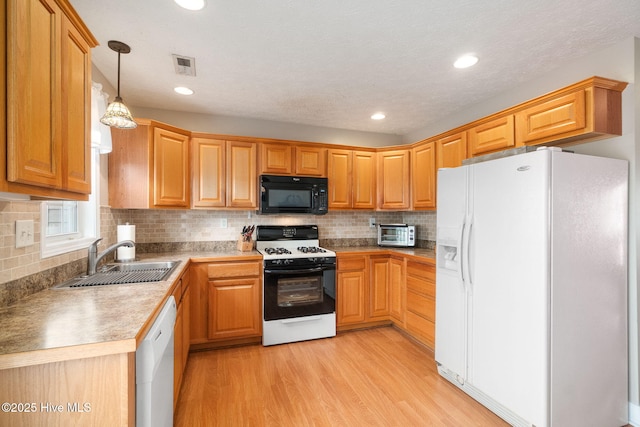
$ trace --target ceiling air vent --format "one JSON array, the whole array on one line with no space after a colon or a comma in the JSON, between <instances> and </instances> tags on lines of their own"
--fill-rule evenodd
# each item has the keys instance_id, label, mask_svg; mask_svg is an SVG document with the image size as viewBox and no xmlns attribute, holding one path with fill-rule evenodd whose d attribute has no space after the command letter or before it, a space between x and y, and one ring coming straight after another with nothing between
<instances>
[{"instance_id":1,"label":"ceiling air vent","mask_svg":"<svg viewBox=\"0 0 640 427\"><path fill-rule=\"evenodd\" d=\"M176 74L181 75L192 76L196 76L195 67L195 58L189 57L173 54L172 56Z\"/></svg>"}]
</instances>

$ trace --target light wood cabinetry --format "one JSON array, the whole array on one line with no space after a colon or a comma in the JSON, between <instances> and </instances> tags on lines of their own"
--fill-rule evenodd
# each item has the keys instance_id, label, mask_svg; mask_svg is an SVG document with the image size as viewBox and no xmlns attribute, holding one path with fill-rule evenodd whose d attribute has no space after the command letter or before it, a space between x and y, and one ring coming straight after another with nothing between
<instances>
[{"instance_id":1,"label":"light wood cabinetry","mask_svg":"<svg viewBox=\"0 0 640 427\"><path fill-rule=\"evenodd\" d=\"M399 301L393 301L392 292L400 290L393 287L403 286L399 281L403 280L402 270L397 270L398 265L403 266L403 262L398 263L398 259L393 260L387 255L338 254L337 263L337 288L336 311L338 330L344 330L366 326L389 324L392 304L403 306L403 296L399 296Z\"/></svg>"},{"instance_id":2,"label":"light wood cabinetry","mask_svg":"<svg viewBox=\"0 0 640 427\"><path fill-rule=\"evenodd\" d=\"M627 84L594 77L566 89L558 95L540 97L528 103L529 106L515 113L516 145L560 144L565 145L588 140L594 140L613 135L621 135L621 92Z\"/></svg>"},{"instance_id":3,"label":"light wood cabinetry","mask_svg":"<svg viewBox=\"0 0 640 427\"><path fill-rule=\"evenodd\" d=\"M511 114L499 117L483 123L478 124L468 130L469 142L469 155L472 157L516 147L515 139L514 116Z\"/></svg>"},{"instance_id":4,"label":"light wood cabinetry","mask_svg":"<svg viewBox=\"0 0 640 427\"><path fill-rule=\"evenodd\" d=\"M410 208L411 201L410 200L410 149L402 149L400 150L381 151L377 153L378 199L377 208L381 210L406 210Z\"/></svg>"},{"instance_id":5,"label":"light wood cabinetry","mask_svg":"<svg viewBox=\"0 0 640 427\"><path fill-rule=\"evenodd\" d=\"M2 143L0 159L0 191L13 192L45 197L86 200L91 190L90 133L90 107L91 73L90 49L98 44L67 1L29 1L7 0L2 2L0 17L8 30L2 34L2 74L7 82L0 93L2 104Z\"/></svg>"},{"instance_id":6,"label":"light wood cabinetry","mask_svg":"<svg viewBox=\"0 0 640 427\"><path fill-rule=\"evenodd\" d=\"M222 207L226 206L226 141L209 138L195 137L191 139L192 197L192 206L195 208L203 208Z\"/></svg>"},{"instance_id":7,"label":"light wood cabinetry","mask_svg":"<svg viewBox=\"0 0 640 427\"><path fill-rule=\"evenodd\" d=\"M467 132L463 131L441 138L436 141L436 163L437 169L442 168L451 168L461 166L463 160L467 158Z\"/></svg>"},{"instance_id":8,"label":"light wood cabinetry","mask_svg":"<svg viewBox=\"0 0 640 427\"><path fill-rule=\"evenodd\" d=\"M189 136L181 133L155 126L153 130L153 192L154 196L153 201L154 207L175 207L188 208L190 203L189 142Z\"/></svg>"},{"instance_id":9,"label":"light wood cabinetry","mask_svg":"<svg viewBox=\"0 0 640 427\"><path fill-rule=\"evenodd\" d=\"M367 257L363 255L357 255L353 256L349 255L344 256L338 255L337 260L337 285L336 308L336 323L337 327L354 324L359 324L364 322L366 318L366 300L368 284L367 263Z\"/></svg>"},{"instance_id":10,"label":"light wood cabinetry","mask_svg":"<svg viewBox=\"0 0 640 427\"><path fill-rule=\"evenodd\" d=\"M327 148L302 144L290 143L270 143L264 142L260 144L260 174L291 175L327 177Z\"/></svg>"},{"instance_id":11,"label":"light wood cabinetry","mask_svg":"<svg viewBox=\"0 0 640 427\"><path fill-rule=\"evenodd\" d=\"M327 175L327 148L323 147L315 147L305 145L303 146L295 146L295 175L326 177Z\"/></svg>"},{"instance_id":12,"label":"light wood cabinetry","mask_svg":"<svg viewBox=\"0 0 640 427\"><path fill-rule=\"evenodd\" d=\"M173 295L176 302L177 308L176 319L174 329L174 410L177 403L189 352L190 338L190 277L188 268L177 281L173 291Z\"/></svg>"},{"instance_id":13,"label":"light wood cabinetry","mask_svg":"<svg viewBox=\"0 0 640 427\"><path fill-rule=\"evenodd\" d=\"M406 293L406 260L402 257L391 256L389 259L389 305L390 315L393 322L402 328L405 327Z\"/></svg>"},{"instance_id":14,"label":"light wood cabinetry","mask_svg":"<svg viewBox=\"0 0 640 427\"><path fill-rule=\"evenodd\" d=\"M436 148L437 146L435 142L427 142L417 145L411 149L411 165L412 208L415 210L431 210L435 208L436 204Z\"/></svg>"},{"instance_id":15,"label":"light wood cabinetry","mask_svg":"<svg viewBox=\"0 0 640 427\"><path fill-rule=\"evenodd\" d=\"M227 152L226 157L227 181L227 186L226 203L227 207L238 208L257 208L257 177L256 173L257 167L256 144L251 142L235 141L228 141L226 147Z\"/></svg>"},{"instance_id":16,"label":"light wood cabinetry","mask_svg":"<svg viewBox=\"0 0 640 427\"><path fill-rule=\"evenodd\" d=\"M138 127L134 129L112 129L113 150L109 157L109 202L112 208L188 208L190 203L189 142L189 132L160 123L137 118Z\"/></svg>"},{"instance_id":17,"label":"light wood cabinetry","mask_svg":"<svg viewBox=\"0 0 640 427\"><path fill-rule=\"evenodd\" d=\"M256 144L250 142L236 141L227 141L205 136L201 134L195 134L191 142L192 156L191 160L192 172L192 208L214 208L219 207L242 208L257 208Z\"/></svg>"},{"instance_id":18,"label":"light wood cabinetry","mask_svg":"<svg viewBox=\"0 0 640 427\"><path fill-rule=\"evenodd\" d=\"M294 169L293 163L294 157L293 153L294 147L288 144L268 143L260 143L260 173L263 174L289 175L293 173Z\"/></svg>"},{"instance_id":19,"label":"light wood cabinetry","mask_svg":"<svg viewBox=\"0 0 640 427\"><path fill-rule=\"evenodd\" d=\"M412 260L408 260L406 264L406 311L405 323L407 331L419 340L428 346L434 349L435 343L435 266L431 263L425 263Z\"/></svg>"},{"instance_id":20,"label":"light wood cabinetry","mask_svg":"<svg viewBox=\"0 0 640 427\"><path fill-rule=\"evenodd\" d=\"M258 260L247 261L237 260L191 264L191 321L190 330L191 348L199 349L210 348L239 343L260 342L262 332L262 262Z\"/></svg>"},{"instance_id":21,"label":"light wood cabinetry","mask_svg":"<svg viewBox=\"0 0 640 427\"><path fill-rule=\"evenodd\" d=\"M375 152L340 149L328 149L329 209L376 209L376 158Z\"/></svg>"},{"instance_id":22,"label":"light wood cabinetry","mask_svg":"<svg viewBox=\"0 0 640 427\"><path fill-rule=\"evenodd\" d=\"M383 256L370 256L369 268L370 270L370 276L367 317L367 320L383 320L388 319L390 312L390 268L389 257L385 255Z\"/></svg>"}]
</instances>

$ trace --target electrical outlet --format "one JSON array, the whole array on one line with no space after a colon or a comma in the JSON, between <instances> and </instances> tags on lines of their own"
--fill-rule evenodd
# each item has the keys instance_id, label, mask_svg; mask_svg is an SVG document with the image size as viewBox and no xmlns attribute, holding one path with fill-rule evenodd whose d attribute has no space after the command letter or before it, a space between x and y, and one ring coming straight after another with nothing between
<instances>
[{"instance_id":1,"label":"electrical outlet","mask_svg":"<svg viewBox=\"0 0 640 427\"><path fill-rule=\"evenodd\" d=\"M228 226L228 222L227 218L223 218L221 219L220 220L220 228L227 228Z\"/></svg>"},{"instance_id":2,"label":"electrical outlet","mask_svg":"<svg viewBox=\"0 0 640 427\"><path fill-rule=\"evenodd\" d=\"M369 224L370 228L374 228L376 227L375 218L371 217L370 219L369 217Z\"/></svg>"},{"instance_id":3,"label":"electrical outlet","mask_svg":"<svg viewBox=\"0 0 640 427\"><path fill-rule=\"evenodd\" d=\"M16 242L15 244L16 248L20 248L33 245L34 243L34 220L16 220Z\"/></svg>"}]
</instances>

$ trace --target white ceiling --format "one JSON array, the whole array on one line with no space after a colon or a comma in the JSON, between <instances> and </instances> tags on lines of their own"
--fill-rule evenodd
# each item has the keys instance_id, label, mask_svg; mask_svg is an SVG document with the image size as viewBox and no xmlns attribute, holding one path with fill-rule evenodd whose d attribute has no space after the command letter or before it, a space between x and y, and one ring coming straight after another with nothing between
<instances>
[{"instance_id":1,"label":"white ceiling","mask_svg":"<svg viewBox=\"0 0 640 427\"><path fill-rule=\"evenodd\" d=\"M181 9L171 0L70 0L101 45L93 50L93 63L115 87L116 83L117 54L107 47L107 40L118 40L131 45L131 54L121 56L121 95L128 105L208 114L246 117L346 129L403 135L534 78L565 61L596 51L611 43L640 34L640 0L416 0L206 0L207 6L200 13ZM171 54L195 57L196 77L176 75ZM470 52L477 54L480 60L474 68L459 70L451 65L459 55ZM189 97L174 94L173 88L180 85L191 87L196 93ZM371 121L371 113L383 111L388 116L384 121Z\"/></svg>"}]
</instances>

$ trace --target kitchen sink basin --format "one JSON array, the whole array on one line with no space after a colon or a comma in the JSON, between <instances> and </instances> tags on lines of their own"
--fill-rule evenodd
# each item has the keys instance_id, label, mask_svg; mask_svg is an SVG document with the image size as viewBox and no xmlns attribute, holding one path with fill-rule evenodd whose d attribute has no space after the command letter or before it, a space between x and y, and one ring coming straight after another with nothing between
<instances>
[{"instance_id":1,"label":"kitchen sink basin","mask_svg":"<svg viewBox=\"0 0 640 427\"><path fill-rule=\"evenodd\" d=\"M100 269L93 275L84 275L76 277L56 286L55 288L79 288L119 284L130 284L156 282L164 280L181 261L167 261L165 262L137 262L108 264Z\"/></svg>"}]
</instances>

